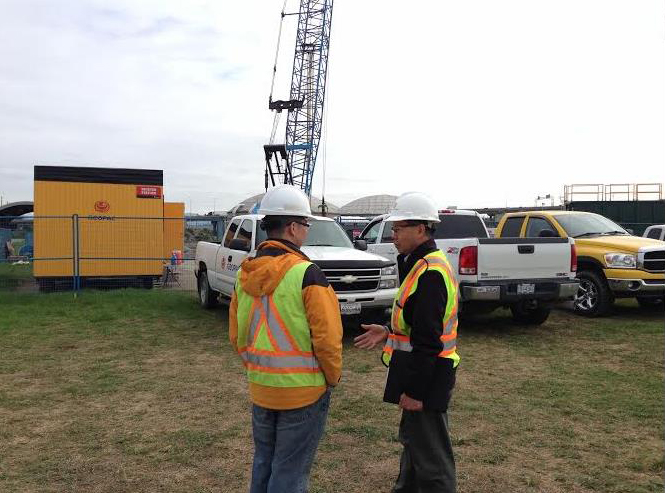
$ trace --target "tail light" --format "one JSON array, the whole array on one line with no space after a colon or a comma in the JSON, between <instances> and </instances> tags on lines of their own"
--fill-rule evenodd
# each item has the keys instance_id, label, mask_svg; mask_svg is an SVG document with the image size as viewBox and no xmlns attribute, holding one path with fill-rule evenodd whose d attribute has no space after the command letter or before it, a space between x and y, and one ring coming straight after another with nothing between
<instances>
[{"instance_id":1,"label":"tail light","mask_svg":"<svg viewBox=\"0 0 665 493\"><path fill-rule=\"evenodd\" d=\"M576 272L577 270L577 254L576 247L573 243L571 246L571 263L570 268L571 272Z\"/></svg>"},{"instance_id":2,"label":"tail light","mask_svg":"<svg viewBox=\"0 0 665 493\"><path fill-rule=\"evenodd\" d=\"M469 246L461 248L459 256L459 273L466 275L477 275L478 260L477 262L478 254L477 246Z\"/></svg>"}]
</instances>

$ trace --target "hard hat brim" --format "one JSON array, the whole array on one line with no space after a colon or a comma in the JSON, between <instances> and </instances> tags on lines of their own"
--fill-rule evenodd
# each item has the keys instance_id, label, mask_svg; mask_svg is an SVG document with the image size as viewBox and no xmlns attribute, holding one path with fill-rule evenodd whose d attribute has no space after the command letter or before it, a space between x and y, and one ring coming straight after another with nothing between
<instances>
[{"instance_id":1,"label":"hard hat brim","mask_svg":"<svg viewBox=\"0 0 665 493\"><path fill-rule=\"evenodd\" d=\"M301 217L306 218L313 219L317 216L310 214L304 214L301 212L285 211L281 210L259 209L257 213L266 216L282 216Z\"/></svg>"},{"instance_id":2,"label":"hard hat brim","mask_svg":"<svg viewBox=\"0 0 665 493\"><path fill-rule=\"evenodd\" d=\"M439 223L440 221L437 215L436 219L430 218L417 217L400 214L388 215L384 221L390 221L394 222L403 221L421 221L435 223Z\"/></svg>"}]
</instances>

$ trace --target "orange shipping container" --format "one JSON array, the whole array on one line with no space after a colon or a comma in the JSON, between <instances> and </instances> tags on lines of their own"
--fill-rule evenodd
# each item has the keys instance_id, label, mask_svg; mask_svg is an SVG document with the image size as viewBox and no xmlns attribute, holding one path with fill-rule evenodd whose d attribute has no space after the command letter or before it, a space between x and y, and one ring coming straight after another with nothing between
<instances>
[{"instance_id":1,"label":"orange shipping container","mask_svg":"<svg viewBox=\"0 0 665 493\"><path fill-rule=\"evenodd\" d=\"M75 255L79 258L79 276L86 277L144 276L148 278L161 275L164 249L163 203L163 171L156 170L43 166L35 166L34 197L35 260L34 273L36 278L74 276ZM77 219L72 220L71 215L78 215Z\"/></svg>"}]
</instances>

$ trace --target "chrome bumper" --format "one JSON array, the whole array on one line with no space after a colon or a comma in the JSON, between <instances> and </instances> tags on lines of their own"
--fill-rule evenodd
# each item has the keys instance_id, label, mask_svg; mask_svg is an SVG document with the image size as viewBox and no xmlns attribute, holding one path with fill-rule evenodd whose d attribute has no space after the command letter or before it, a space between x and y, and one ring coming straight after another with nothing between
<instances>
[{"instance_id":1,"label":"chrome bumper","mask_svg":"<svg viewBox=\"0 0 665 493\"><path fill-rule=\"evenodd\" d=\"M361 303L362 308L387 308L392 307L393 302L397 292L397 288L392 288L388 289L380 289L375 291L365 292L342 292L336 293L339 303L350 303L357 302Z\"/></svg>"},{"instance_id":2,"label":"chrome bumper","mask_svg":"<svg viewBox=\"0 0 665 493\"><path fill-rule=\"evenodd\" d=\"M462 288L463 300L499 300L501 297L501 286L465 286Z\"/></svg>"},{"instance_id":3,"label":"chrome bumper","mask_svg":"<svg viewBox=\"0 0 665 493\"><path fill-rule=\"evenodd\" d=\"M652 292L665 291L665 280L648 280L646 281L642 279L621 279L609 278L608 282L610 289L614 292L633 292L637 293L644 292Z\"/></svg>"},{"instance_id":4,"label":"chrome bumper","mask_svg":"<svg viewBox=\"0 0 665 493\"><path fill-rule=\"evenodd\" d=\"M559 290L559 298L564 299L569 299L574 298L578 291L579 287L579 282L573 282L569 283L561 284Z\"/></svg>"},{"instance_id":5,"label":"chrome bumper","mask_svg":"<svg viewBox=\"0 0 665 493\"><path fill-rule=\"evenodd\" d=\"M522 295L515 295L507 293L505 289L500 285L470 286L466 285L462 287L462 299L466 301L516 301L520 299L550 299L548 300L572 299L578 291L579 285L578 281L574 281L560 284L552 290L544 292L537 290L535 293Z\"/></svg>"}]
</instances>

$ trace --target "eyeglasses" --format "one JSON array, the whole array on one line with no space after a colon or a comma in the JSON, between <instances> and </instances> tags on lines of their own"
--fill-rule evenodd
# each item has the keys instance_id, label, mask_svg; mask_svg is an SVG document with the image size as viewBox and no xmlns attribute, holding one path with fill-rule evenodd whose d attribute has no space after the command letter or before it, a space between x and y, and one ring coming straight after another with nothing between
<instances>
[{"instance_id":1,"label":"eyeglasses","mask_svg":"<svg viewBox=\"0 0 665 493\"><path fill-rule=\"evenodd\" d=\"M307 228L308 228L312 225L306 222L294 221L293 222L301 225Z\"/></svg>"}]
</instances>

